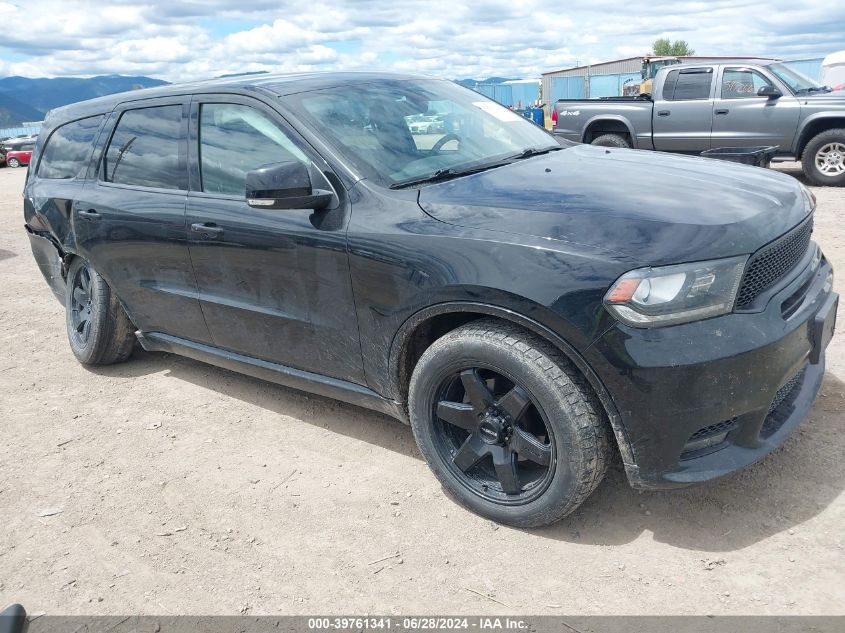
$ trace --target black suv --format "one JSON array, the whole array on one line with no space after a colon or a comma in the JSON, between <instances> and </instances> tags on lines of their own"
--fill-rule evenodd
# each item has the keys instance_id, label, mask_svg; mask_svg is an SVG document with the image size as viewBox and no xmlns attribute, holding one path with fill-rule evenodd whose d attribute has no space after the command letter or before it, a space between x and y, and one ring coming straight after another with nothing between
<instances>
[{"instance_id":1,"label":"black suv","mask_svg":"<svg viewBox=\"0 0 845 633\"><path fill-rule=\"evenodd\" d=\"M484 97L446 81L386 74L350 73L239 78L137 91L80 103L51 112L40 135L25 189L25 219L36 260L56 295L64 302L71 350L86 365L127 360L137 340L145 350L171 352L384 412L410 423L422 453L445 488L469 508L501 522L530 527L551 522L574 510L600 484L612 455L619 454L633 487L674 487L712 479L754 462L783 442L810 409L824 374L824 350L832 335L837 303L831 267L811 238L815 199L790 176L704 159L587 146L561 147L549 133ZM422 116L438 116L443 129L414 134L410 126Z\"/></svg>"}]
</instances>

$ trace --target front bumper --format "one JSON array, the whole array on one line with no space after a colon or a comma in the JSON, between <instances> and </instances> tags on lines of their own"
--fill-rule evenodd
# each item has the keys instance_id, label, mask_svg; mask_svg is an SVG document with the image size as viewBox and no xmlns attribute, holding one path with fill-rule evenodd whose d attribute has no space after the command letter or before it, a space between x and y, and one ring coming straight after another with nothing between
<instances>
[{"instance_id":1,"label":"front bumper","mask_svg":"<svg viewBox=\"0 0 845 633\"><path fill-rule=\"evenodd\" d=\"M832 268L824 258L816 271L802 270L774 294L763 310L755 313L733 313L720 317L666 328L640 329L615 324L588 349L587 360L605 384L620 415L622 428L616 436L627 445L623 451L628 478L634 488L668 488L684 486L717 478L754 463L783 443L808 412L820 388L824 372L824 348L831 338L838 296L832 290Z\"/></svg>"}]
</instances>

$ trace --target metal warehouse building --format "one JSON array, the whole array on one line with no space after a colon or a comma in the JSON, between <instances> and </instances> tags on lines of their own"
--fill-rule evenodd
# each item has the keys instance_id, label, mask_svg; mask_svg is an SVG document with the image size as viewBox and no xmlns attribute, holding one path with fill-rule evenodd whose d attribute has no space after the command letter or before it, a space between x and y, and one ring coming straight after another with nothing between
<instances>
[{"instance_id":1,"label":"metal warehouse building","mask_svg":"<svg viewBox=\"0 0 845 633\"><path fill-rule=\"evenodd\" d=\"M574 99L595 98L621 95L623 86L628 80L639 80L643 58L639 56L601 63L548 72L542 75L542 86L543 102L550 104L560 99ZM808 59L784 62L789 66L813 78L818 78L822 59ZM691 56L679 58L686 62L716 62L726 59L761 59L754 57L713 57Z\"/></svg>"},{"instance_id":2,"label":"metal warehouse building","mask_svg":"<svg viewBox=\"0 0 845 633\"><path fill-rule=\"evenodd\" d=\"M508 107L520 109L532 106L539 98L540 79L519 79L506 81L498 84L486 83L477 83L472 89Z\"/></svg>"}]
</instances>

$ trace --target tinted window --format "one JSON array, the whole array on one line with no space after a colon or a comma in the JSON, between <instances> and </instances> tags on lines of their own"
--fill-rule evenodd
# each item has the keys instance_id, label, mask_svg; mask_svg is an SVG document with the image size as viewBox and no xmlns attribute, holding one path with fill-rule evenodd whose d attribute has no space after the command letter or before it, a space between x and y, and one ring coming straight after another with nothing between
<instances>
[{"instance_id":1,"label":"tinted window","mask_svg":"<svg viewBox=\"0 0 845 633\"><path fill-rule=\"evenodd\" d=\"M276 123L257 110L248 106L229 104L205 104L201 106L199 134L202 188L204 192L245 196L245 177L248 171L263 165L294 160L306 162L306 157Z\"/></svg>"},{"instance_id":2,"label":"tinted window","mask_svg":"<svg viewBox=\"0 0 845 633\"><path fill-rule=\"evenodd\" d=\"M121 184L171 189L186 189L186 174L180 157L182 105L169 105L127 111L121 116L111 140L104 161L104 180Z\"/></svg>"},{"instance_id":3,"label":"tinted window","mask_svg":"<svg viewBox=\"0 0 845 633\"><path fill-rule=\"evenodd\" d=\"M675 70L668 73L668 74L664 84L663 93L663 100L672 100L678 76L680 71L679 70Z\"/></svg>"},{"instance_id":4,"label":"tinted window","mask_svg":"<svg viewBox=\"0 0 845 633\"><path fill-rule=\"evenodd\" d=\"M759 89L763 86L770 85L770 82L759 73L755 71L748 69L729 68L724 71L721 89L721 94L722 98L743 98L756 97Z\"/></svg>"},{"instance_id":5,"label":"tinted window","mask_svg":"<svg viewBox=\"0 0 845 633\"><path fill-rule=\"evenodd\" d=\"M65 179L79 177L87 166L90 157L97 132L104 116L95 116L66 124L58 128L52 133L43 150L37 173L38 177L53 179Z\"/></svg>"},{"instance_id":6,"label":"tinted window","mask_svg":"<svg viewBox=\"0 0 845 633\"><path fill-rule=\"evenodd\" d=\"M388 186L405 186L416 180L427 178L444 169L465 170L494 164L520 155L527 150L555 150L561 147L546 131L518 114L472 91L445 80L378 80L357 85L346 85L285 96L286 103L300 118L309 123L364 176Z\"/></svg>"},{"instance_id":7,"label":"tinted window","mask_svg":"<svg viewBox=\"0 0 845 633\"><path fill-rule=\"evenodd\" d=\"M671 75L675 75L674 80L671 85L668 79L664 89L664 99L671 100L700 100L709 98L713 75L712 69L697 69L693 70L672 71ZM667 94L671 86L671 94Z\"/></svg>"}]
</instances>

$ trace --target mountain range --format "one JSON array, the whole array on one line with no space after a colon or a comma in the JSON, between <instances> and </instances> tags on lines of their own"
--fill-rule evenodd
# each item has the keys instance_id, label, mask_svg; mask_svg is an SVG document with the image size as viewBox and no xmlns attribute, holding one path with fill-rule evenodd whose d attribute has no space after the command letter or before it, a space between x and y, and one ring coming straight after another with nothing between
<instances>
[{"instance_id":1,"label":"mountain range","mask_svg":"<svg viewBox=\"0 0 845 633\"><path fill-rule=\"evenodd\" d=\"M166 81L143 76L105 75L86 78L73 77L51 78L29 78L16 76L0 78L0 128L18 126L25 122L42 120L49 110L58 107L79 101L114 93L166 84ZM455 80L458 84L472 88L481 83L500 83L508 79L499 77L492 77L483 80L469 79Z\"/></svg>"},{"instance_id":2,"label":"mountain range","mask_svg":"<svg viewBox=\"0 0 845 633\"><path fill-rule=\"evenodd\" d=\"M54 78L29 78L16 76L0 78L0 127L11 127L20 125L24 121L41 121L50 109L79 101L119 92L161 85L169 82L142 76L107 75L87 78L70 77Z\"/></svg>"}]
</instances>

